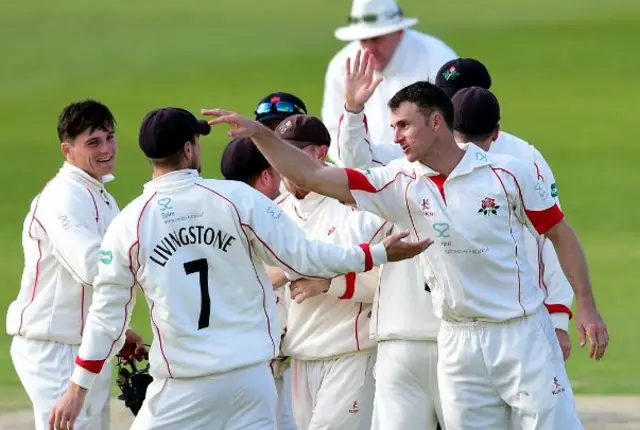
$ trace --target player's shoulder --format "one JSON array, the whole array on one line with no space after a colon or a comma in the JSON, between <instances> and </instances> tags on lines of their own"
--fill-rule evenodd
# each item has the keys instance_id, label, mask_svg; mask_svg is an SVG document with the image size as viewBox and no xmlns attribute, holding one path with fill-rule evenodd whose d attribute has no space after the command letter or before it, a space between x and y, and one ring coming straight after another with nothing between
<instances>
[{"instance_id":1,"label":"player's shoulder","mask_svg":"<svg viewBox=\"0 0 640 430\"><path fill-rule=\"evenodd\" d=\"M519 176L526 172L527 173L531 172L530 162L526 161L519 157L510 154L500 153L502 154L494 153L487 153L487 157L490 165L493 168L511 175Z\"/></svg>"},{"instance_id":2,"label":"player's shoulder","mask_svg":"<svg viewBox=\"0 0 640 430\"><path fill-rule=\"evenodd\" d=\"M492 145L493 149L495 146L496 153L509 154L519 157L523 157L529 158L537 149L527 141L517 136L501 130L496 141Z\"/></svg>"},{"instance_id":3,"label":"player's shoulder","mask_svg":"<svg viewBox=\"0 0 640 430\"><path fill-rule=\"evenodd\" d=\"M196 183L200 188L204 194L208 194L220 197L226 200L233 204L242 202L248 198L253 198L257 194L261 194L244 182L232 180L210 179L201 178Z\"/></svg>"},{"instance_id":4,"label":"player's shoulder","mask_svg":"<svg viewBox=\"0 0 640 430\"><path fill-rule=\"evenodd\" d=\"M429 56L446 56L454 58L458 57L453 49L445 42L438 37L415 30L407 30L407 36L413 41L412 45L418 45L412 47L413 49L417 48L429 53Z\"/></svg>"},{"instance_id":5,"label":"player's shoulder","mask_svg":"<svg viewBox=\"0 0 640 430\"><path fill-rule=\"evenodd\" d=\"M154 198L156 197L155 193L151 193L147 192L140 195L124 206L112 221L109 228L112 229L136 229L145 212L153 202Z\"/></svg>"},{"instance_id":6,"label":"player's shoulder","mask_svg":"<svg viewBox=\"0 0 640 430\"><path fill-rule=\"evenodd\" d=\"M198 179L197 183L203 191L204 194L203 199L207 195L226 205L244 219L247 214L258 207L271 206L275 206L273 202L267 197L244 182L232 180L208 179Z\"/></svg>"},{"instance_id":7,"label":"player's shoulder","mask_svg":"<svg viewBox=\"0 0 640 430\"><path fill-rule=\"evenodd\" d=\"M384 166L379 167L375 167L375 169L381 169L380 172L388 176L392 176L401 175L407 177L415 177L416 173L416 169L414 163L410 162L404 157L394 159Z\"/></svg>"},{"instance_id":8,"label":"player's shoulder","mask_svg":"<svg viewBox=\"0 0 640 430\"><path fill-rule=\"evenodd\" d=\"M38 211L49 210L58 212L73 211L80 211L86 207L95 210L95 203L94 198L88 188L77 181L75 181L66 175L58 174L45 184L38 196Z\"/></svg>"}]
</instances>

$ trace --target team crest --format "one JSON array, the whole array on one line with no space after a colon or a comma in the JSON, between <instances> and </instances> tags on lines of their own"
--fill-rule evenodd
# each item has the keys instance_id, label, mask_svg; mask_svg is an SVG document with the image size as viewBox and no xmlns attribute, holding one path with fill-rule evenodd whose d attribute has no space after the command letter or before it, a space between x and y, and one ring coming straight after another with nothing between
<instances>
[{"instance_id":1,"label":"team crest","mask_svg":"<svg viewBox=\"0 0 640 430\"><path fill-rule=\"evenodd\" d=\"M445 71L444 71L442 75L445 80L448 81L452 80L460 76L460 74L457 70L455 66L456 65L452 65Z\"/></svg>"},{"instance_id":2,"label":"team crest","mask_svg":"<svg viewBox=\"0 0 640 430\"><path fill-rule=\"evenodd\" d=\"M295 126L293 122L290 120L286 120L285 122L278 127L278 131L280 134L284 134L290 131L292 131Z\"/></svg>"},{"instance_id":3,"label":"team crest","mask_svg":"<svg viewBox=\"0 0 640 430\"><path fill-rule=\"evenodd\" d=\"M490 214L497 215L497 211L500 207L500 206L496 204L496 200L493 198L487 197L483 199L481 203L481 207L478 211L478 213L483 213L486 217Z\"/></svg>"}]
</instances>

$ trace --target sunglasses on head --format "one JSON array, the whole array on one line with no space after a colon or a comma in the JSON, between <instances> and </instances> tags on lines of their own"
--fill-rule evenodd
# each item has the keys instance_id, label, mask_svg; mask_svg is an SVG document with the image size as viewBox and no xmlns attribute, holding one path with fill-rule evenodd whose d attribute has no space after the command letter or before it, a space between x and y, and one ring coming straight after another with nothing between
<instances>
[{"instance_id":1,"label":"sunglasses on head","mask_svg":"<svg viewBox=\"0 0 640 430\"><path fill-rule=\"evenodd\" d=\"M277 102L264 102L259 104L255 112L258 116L259 115L276 112L280 113L293 114L297 113L302 114L306 114L306 112L301 108L290 102L284 101L279 101Z\"/></svg>"},{"instance_id":2,"label":"sunglasses on head","mask_svg":"<svg viewBox=\"0 0 640 430\"><path fill-rule=\"evenodd\" d=\"M402 9L398 9L398 10L392 13L380 14L381 15L375 14L367 14L357 17L352 16L348 17L348 24L367 23L374 23L380 20L385 20L392 19L398 17L402 17L403 13Z\"/></svg>"}]
</instances>

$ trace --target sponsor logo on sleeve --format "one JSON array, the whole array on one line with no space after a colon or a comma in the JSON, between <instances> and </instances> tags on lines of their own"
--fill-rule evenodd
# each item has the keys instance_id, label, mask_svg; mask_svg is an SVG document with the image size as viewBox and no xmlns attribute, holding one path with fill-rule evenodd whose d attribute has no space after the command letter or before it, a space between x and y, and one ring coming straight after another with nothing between
<instances>
[{"instance_id":1,"label":"sponsor logo on sleeve","mask_svg":"<svg viewBox=\"0 0 640 430\"><path fill-rule=\"evenodd\" d=\"M543 182L537 182L534 188L539 195L542 200L546 200L549 196L550 193L542 183Z\"/></svg>"},{"instance_id":2,"label":"sponsor logo on sleeve","mask_svg":"<svg viewBox=\"0 0 640 430\"><path fill-rule=\"evenodd\" d=\"M108 250L100 250L99 253L99 261L103 264L108 265L112 263L113 259L113 255L112 251Z\"/></svg>"},{"instance_id":3,"label":"sponsor logo on sleeve","mask_svg":"<svg viewBox=\"0 0 640 430\"><path fill-rule=\"evenodd\" d=\"M558 196L558 188L556 183L552 183L550 188L551 192L551 196L555 198Z\"/></svg>"}]
</instances>

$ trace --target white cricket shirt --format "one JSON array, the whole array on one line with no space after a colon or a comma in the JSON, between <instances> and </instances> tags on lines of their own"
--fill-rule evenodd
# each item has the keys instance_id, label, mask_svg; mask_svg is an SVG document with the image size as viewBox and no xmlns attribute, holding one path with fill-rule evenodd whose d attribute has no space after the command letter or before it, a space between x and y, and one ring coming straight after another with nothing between
<instances>
[{"instance_id":1,"label":"white cricket shirt","mask_svg":"<svg viewBox=\"0 0 640 430\"><path fill-rule=\"evenodd\" d=\"M84 330L87 313L92 300L94 279L97 273L100 244L108 226L119 211L116 201L106 190L103 183L95 179L82 170L65 162L57 174L33 200L23 224L22 239L24 265L19 293L15 301L10 304L6 317L7 334L32 339L50 341L79 346Z\"/></svg>"},{"instance_id":2,"label":"white cricket shirt","mask_svg":"<svg viewBox=\"0 0 640 430\"><path fill-rule=\"evenodd\" d=\"M307 241L303 231L267 197L242 182L202 179L195 170L180 170L160 176L145 184L143 194L126 206L109 227L102 244L99 271L94 284L94 295L72 379L78 385L89 388L106 360L121 348L135 300L135 288L142 290L148 304L154 337L150 352L150 373L155 379L203 377L269 361L278 355L280 329L277 320L274 294L263 264L275 266L301 277L331 277L354 271L359 272L385 262L386 252L383 245L340 246L318 241Z\"/></svg>"},{"instance_id":3,"label":"white cricket shirt","mask_svg":"<svg viewBox=\"0 0 640 430\"><path fill-rule=\"evenodd\" d=\"M469 145L461 161L447 178L418 162L395 163L385 167L364 170L346 169L350 187L359 207L376 214L410 231L417 238L433 237L438 241L420 255L425 277L432 290L435 314L440 318L458 321L504 321L532 313L543 304L545 294L538 284L535 269L530 263L525 240L527 228L534 234L543 234L563 219L563 215L547 188L533 174L529 166L511 156L486 153L474 145Z\"/></svg>"},{"instance_id":4,"label":"white cricket shirt","mask_svg":"<svg viewBox=\"0 0 640 430\"><path fill-rule=\"evenodd\" d=\"M535 267L539 284L546 293L545 305L549 311L555 327L568 331L569 320L574 293L561 267L552 243L540 235L528 234L525 239L531 265ZM394 143L372 143L367 133L367 122L363 113L354 114L345 111L341 117L337 145L340 157L336 162L340 166L347 167L364 168L387 165L394 160L404 159L404 155L400 146ZM525 141L504 131L500 131L498 138L489 148L489 153L511 155L527 163L539 180L543 182L560 207L555 178L549 165L537 148ZM407 263L403 262L390 264L394 265Z\"/></svg>"},{"instance_id":5,"label":"white cricket shirt","mask_svg":"<svg viewBox=\"0 0 640 430\"><path fill-rule=\"evenodd\" d=\"M403 36L388 64L382 72L375 72L374 77L382 76L383 80L366 104L365 109L368 118L371 135L374 142L393 142L393 131L390 125L390 114L386 104L396 92L405 87L418 81L430 80L434 82L438 71L443 64L458 57L454 50L437 38L409 29L404 31ZM322 121L327 126L332 138L332 143L337 141L338 121L343 111L344 103L345 62L348 57L353 58L361 45L359 41L354 41L346 45L333 57L328 66L325 76L325 83L322 110ZM337 145L331 145L329 149L329 156L335 161L337 157Z\"/></svg>"},{"instance_id":6,"label":"white cricket shirt","mask_svg":"<svg viewBox=\"0 0 640 430\"><path fill-rule=\"evenodd\" d=\"M374 294L377 286L378 274L377 269L366 273L357 274L351 273L333 278L328 293L313 297L299 303L290 299L290 292L287 286L288 305L287 331L283 340L282 349L284 354L303 360L327 359L345 354L369 350L375 346L375 341L369 338L369 328ZM310 192L304 199L298 199L289 192L279 198L279 206L306 234L309 239L349 245L364 243L374 244L379 243L389 234L392 224L372 214L358 211L331 198Z\"/></svg>"}]
</instances>

